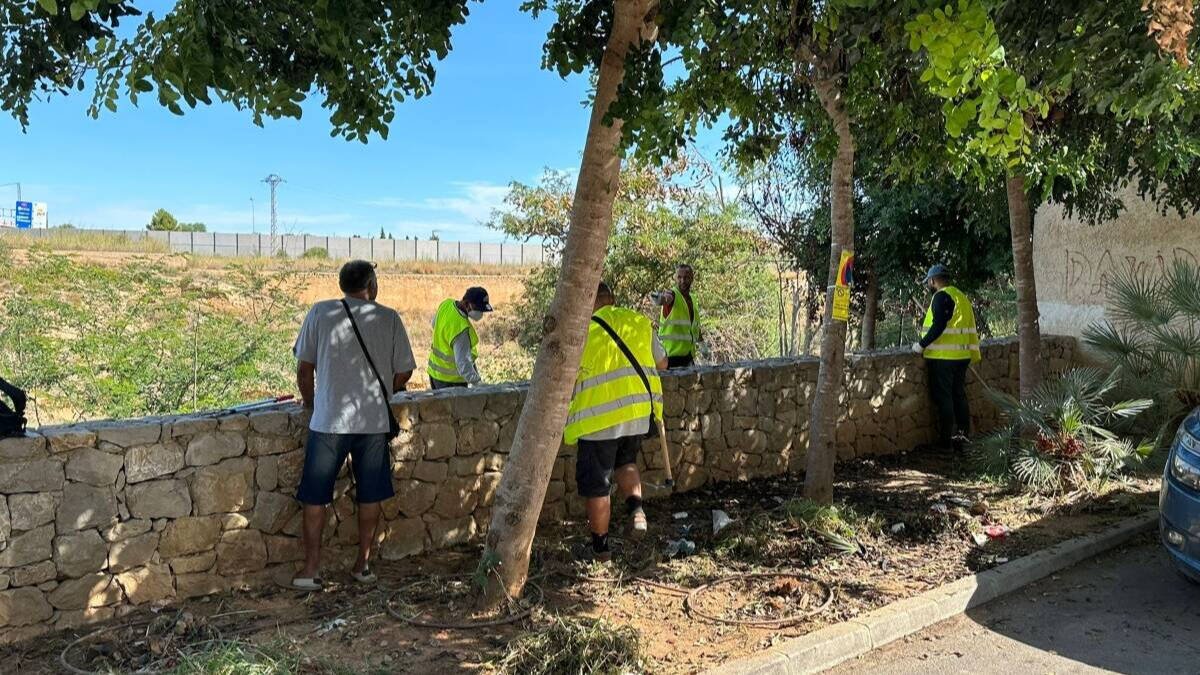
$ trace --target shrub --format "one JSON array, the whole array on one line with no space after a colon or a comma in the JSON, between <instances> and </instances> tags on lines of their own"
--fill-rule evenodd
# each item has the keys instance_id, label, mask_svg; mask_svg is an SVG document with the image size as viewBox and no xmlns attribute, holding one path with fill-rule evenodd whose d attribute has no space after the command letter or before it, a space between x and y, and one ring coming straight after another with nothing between
<instances>
[{"instance_id":1,"label":"shrub","mask_svg":"<svg viewBox=\"0 0 1200 675\"><path fill-rule=\"evenodd\" d=\"M1159 439L1166 441L1185 415L1200 404L1200 265L1177 259L1160 277L1152 277L1143 270L1126 270L1115 275L1109 282L1107 320L1088 327L1083 334L1085 343L1097 350L1128 387L1155 400L1159 405L1157 418Z\"/></svg>"},{"instance_id":2,"label":"shrub","mask_svg":"<svg viewBox=\"0 0 1200 675\"><path fill-rule=\"evenodd\" d=\"M1060 494L1077 491L1094 492L1148 455L1152 448L1150 444L1135 445L1110 430L1112 424L1135 417L1153 405L1150 399L1137 399L1111 404L1105 402L1119 384L1119 375L1092 369L1074 369L1041 385L1028 400L1022 401L1003 393L989 390L988 395L998 406L1006 423L1004 427L978 444L973 450L977 464L986 472L1014 479L1030 491L1040 494Z\"/></svg>"},{"instance_id":3,"label":"shrub","mask_svg":"<svg viewBox=\"0 0 1200 675\"><path fill-rule=\"evenodd\" d=\"M696 269L695 295L704 336L716 362L760 358L777 353L779 287L763 240L749 229L747 220L737 207L726 205L701 187L681 184L680 176L688 170L685 165L656 168L632 163L623 172L614 207L614 220L604 265L604 278L613 288L619 305L647 311L657 320L658 307L648 305L648 293L671 287L676 264L688 262ZM543 239L553 261L539 268L526 278L524 296L516 308L519 344L534 351L540 343L543 319L553 296L571 208L572 184L568 175L549 171L535 187L514 183L506 202L507 210L497 214L490 225L517 239Z\"/></svg>"},{"instance_id":4,"label":"shrub","mask_svg":"<svg viewBox=\"0 0 1200 675\"><path fill-rule=\"evenodd\" d=\"M0 373L37 397L38 412L51 418L42 422L105 417L128 417L211 409L290 390L292 359L286 347L294 338L300 309L291 291L295 275L286 271L268 271L252 265L237 265L221 276L171 265L171 259L134 258L112 267L89 263L35 247L19 260L0 247L0 357Z\"/></svg>"},{"instance_id":5,"label":"shrub","mask_svg":"<svg viewBox=\"0 0 1200 675\"><path fill-rule=\"evenodd\" d=\"M322 260L330 258L328 252L324 247L315 247L305 250L304 252L300 257L304 259L320 259Z\"/></svg>"}]
</instances>

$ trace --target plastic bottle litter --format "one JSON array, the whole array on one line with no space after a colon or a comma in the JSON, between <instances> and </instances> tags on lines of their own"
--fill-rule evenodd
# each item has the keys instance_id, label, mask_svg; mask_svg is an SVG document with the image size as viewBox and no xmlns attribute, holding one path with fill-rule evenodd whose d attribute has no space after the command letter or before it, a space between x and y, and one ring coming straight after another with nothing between
<instances>
[{"instance_id":1,"label":"plastic bottle litter","mask_svg":"<svg viewBox=\"0 0 1200 675\"><path fill-rule=\"evenodd\" d=\"M682 520L688 518L689 514L686 512L677 512L672 515L675 520Z\"/></svg>"},{"instance_id":2,"label":"plastic bottle litter","mask_svg":"<svg viewBox=\"0 0 1200 675\"><path fill-rule=\"evenodd\" d=\"M713 534L715 535L734 521L729 516L724 510L713 510L712 512Z\"/></svg>"},{"instance_id":3,"label":"plastic bottle litter","mask_svg":"<svg viewBox=\"0 0 1200 675\"><path fill-rule=\"evenodd\" d=\"M906 525L902 522L899 522L892 525L890 529L891 533L896 534L902 533L905 529Z\"/></svg>"},{"instance_id":4,"label":"plastic bottle litter","mask_svg":"<svg viewBox=\"0 0 1200 675\"><path fill-rule=\"evenodd\" d=\"M971 536L973 543L977 546L982 546L986 544L988 540L988 536L983 533L973 533Z\"/></svg>"},{"instance_id":5,"label":"plastic bottle litter","mask_svg":"<svg viewBox=\"0 0 1200 675\"><path fill-rule=\"evenodd\" d=\"M693 541L686 539L680 539L678 540L669 540L664 550L664 556L669 559L679 557L686 557L695 554L696 546Z\"/></svg>"}]
</instances>

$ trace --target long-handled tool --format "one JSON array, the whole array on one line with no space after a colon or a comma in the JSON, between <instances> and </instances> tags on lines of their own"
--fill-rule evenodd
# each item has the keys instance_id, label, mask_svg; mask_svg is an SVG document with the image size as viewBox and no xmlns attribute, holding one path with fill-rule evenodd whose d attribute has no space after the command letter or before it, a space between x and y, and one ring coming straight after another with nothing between
<instances>
[{"instance_id":1,"label":"long-handled tool","mask_svg":"<svg viewBox=\"0 0 1200 675\"><path fill-rule=\"evenodd\" d=\"M665 482L661 484L645 481L646 485L653 488L669 490L673 489L675 482L673 476L671 461L665 430L662 420L654 419L657 426L663 462L665 468L666 476Z\"/></svg>"},{"instance_id":2,"label":"long-handled tool","mask_svg":"<svg viewBox=\"0 0 1200 675\"><path fill-rule=\"evenodd\" d=\"M243 413L273 406L296 399L294 395L285 395L276 397L267 398L234 406L227 408L209 412L204 414L211 416L219 416Z\"/></svg>"}]
</instances>

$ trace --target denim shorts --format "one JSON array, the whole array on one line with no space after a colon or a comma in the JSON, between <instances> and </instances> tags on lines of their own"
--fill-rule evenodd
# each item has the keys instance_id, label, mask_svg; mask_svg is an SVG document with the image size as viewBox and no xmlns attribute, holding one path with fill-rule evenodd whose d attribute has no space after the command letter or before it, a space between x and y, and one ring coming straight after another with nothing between
<instances>
[{"instance_id":1,"label":"denim shorts","mask_svg":"<svg viewBox=\"0 0 1200 675\"><path fill-rule=\"evenodd\" d=\"M311 505L324 505L332 502L336 478L348 455L351 459L355 485L356 503L365 504L380 502L394 496L388 434L330 434L309 430L303 471L296 497L301 503Z\"/></svg>"}]
</instances>

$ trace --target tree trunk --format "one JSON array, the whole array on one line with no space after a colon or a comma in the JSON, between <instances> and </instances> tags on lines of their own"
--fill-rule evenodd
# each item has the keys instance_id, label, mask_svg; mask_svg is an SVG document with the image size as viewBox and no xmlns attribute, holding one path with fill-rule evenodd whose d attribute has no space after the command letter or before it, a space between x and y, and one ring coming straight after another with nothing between
<instances>
[{"instance_id":1,"label":"tree trunk","mask_svg":"<svg viewBox=\"0 0 1200 675\"><path fill-rule=\"evenodd\" d=\"M1014 278L1017 296L1020 394L1022 399L1027 399L1041 382L1041 344L1036 285L1034 273L1032 230L1032 215L1024 175L1012 174L1007 178L1007 196L1014 263Z\"/></svg>"},{"instance_id":2,"label":"tree trunk","mask_svg":"<svg viewBox=\"0 0 1200 675\"><path fill-rule=\"evenodd\" d=\"M567 411L582 353L611 228L613 202L618 189L622 121L614 118L608 126L603 121L623 78L626 52L638 42L653 39L655 24L647 22L650 0L616 0L613 26L599 70L594 102L571 212L570 223L555 294L543 323L543 334L530 385L495 499L480 570L487 579L484 605L495 607L507 597L520 597L527 578L532 543L553 466L559 450Z\"/></svg>"},{"instance_id":3,"label":"tree trunk","mask_svg":"<svg viewBox=\"0 0 1200 675\"><path fill-rule=\"evenodd\" d=\"M852 184L855 152L849 117L836 80L822 78L814 82L814 88L833 125L838 138L837 151L832 164L830 191L831 219L831 250L818 379L811 412L810 433L804 489L804 497L819 503L831 503L833 496L833 474L836 457L836 427L839 404L839 392L842 383L847 327L846 322L832 320L833 294L841 252L853 249L854 224Z\"/></svg>"},{"instance_id":4,"label":"tree trunk","mask_svg":"<svg viewBox=\"0 0 1200 675\"><path fill-rule=\"evenodd\" d=\"M876 322L878 313L879 297L879 286L873 274L867 274L866 280L865 303L861 329L861 338L860 342L862 350L874 350L876 346Z\"/></svg>"}]
</instances>

